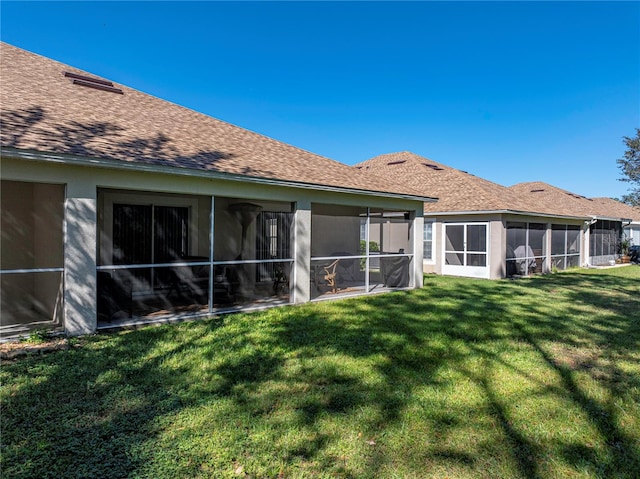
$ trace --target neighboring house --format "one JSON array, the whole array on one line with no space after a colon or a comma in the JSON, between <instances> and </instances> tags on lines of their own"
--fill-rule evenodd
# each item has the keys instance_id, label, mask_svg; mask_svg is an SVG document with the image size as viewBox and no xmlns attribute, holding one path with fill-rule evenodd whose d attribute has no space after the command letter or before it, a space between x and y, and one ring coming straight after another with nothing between
<instances>
[{"instance_id":1,"label":"neighboring house","mask_svg":"<svg viewBox=\"0 0 640 479\"><path fill-rule=\"evenodd\" d=\"M528 182L511 186L509 189L528 199L540 209L551 212L577 215L582 215L586 218L585 223L585 233L584 255L587 259L584 263L588 265L606 265L620 257L620 243L624 233L632 234L633 226L637 229L640 224L640 210L612 199L604 198L590 198L564 190L542 182Z\"/></svg>"},{"instance_id":2,"label":"neighboring house","mask_svg":"<svg viewBox=\"0 0 640 479\"><path fill-rule=\"evenodd\" d=\"M36 326L59 327L71 335L89 333L104 327L292 303L422 285L422 205L434 200L428 195L383 177L374 177L342 164L123 86L6 44L1 44L1 226L2 230L0 332L4 336L25 332Z\"/></svg>"},{"instance_id":3,"label":"neighboring house","mask_svg":"<svg viewBox=\"0 0 640 479\"><path fill-rule=\"evenodd\" d=\"M592 198L592 200L598 204L601 209L600 211L604 214L606 213L623 219L622 223L624 236L628 239L632 245L640 245L640 207L634 207L610 198Z\"/></svg>"},{"instance_id":4,"label":"neighboring house","mask_svg":"<svg viewBox=\"0 0 640 479\"><path fill-rule=\"evenodd\" d=\"M609 262L619 243L611 243L614 234L618 238L624 224L621 213L609 214L598 201L587 199L542 183L525 183L508 188L409 152L384 154L359 164L354 168L396 179L419 191L428 191L439 199L437 203L424 203L424 272L484 278L500 278ZM626 205L617 202L622 210Z\"/></svg>"}]
</instances>

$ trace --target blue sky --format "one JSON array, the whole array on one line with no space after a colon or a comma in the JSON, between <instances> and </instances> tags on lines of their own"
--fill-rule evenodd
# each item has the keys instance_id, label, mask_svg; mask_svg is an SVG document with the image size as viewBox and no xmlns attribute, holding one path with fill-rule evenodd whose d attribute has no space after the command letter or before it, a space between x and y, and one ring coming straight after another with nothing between
<instances>
[{"instance_id":1,"label":"blue sky","mask_svg":"<svg viewBox=\"0 0 640 479\"><path fill-rule=\"evenodd\" d=\"M627 190L615 162L625 151L621 136L633 136L640 125L640 2L184 2L0 2L1 36L3 41L350 165L383 153L407 150L504 185L541 180L586 196L621 196Z\"/></svg>"}]
</instances>

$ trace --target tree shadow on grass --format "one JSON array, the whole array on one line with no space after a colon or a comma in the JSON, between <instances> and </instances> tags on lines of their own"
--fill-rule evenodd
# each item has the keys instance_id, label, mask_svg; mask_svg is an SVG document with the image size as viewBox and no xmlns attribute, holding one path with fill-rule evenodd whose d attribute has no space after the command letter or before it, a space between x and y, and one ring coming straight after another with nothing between
<instances>
[{"instance_id":1,"label":"tree shadow on grass","mask_svg":"<svg viewBox=\"0 0 640 479\"><path fill-rule=\"evenodd\" d=\"M513 416L511 398L502 397L495 372L499 367L545 394L564 398L587 417L605 443L606 461L589 444L574 440L560 445L560 459L573 468L629 477L640 468L635 440L618 426L614 404L590 398L575 377L576 372L560 362L549 347L570 337L569 347L596 346L630 362L638 340L637 318L627 318L627 306L601 300L597 295L614 290L631 302L632 280L572 275L518 281L493 282L428 277L426 289L282 309L276 312L231 316L211 321L146 329L96 340L86 347L13 363L5 373L24 382L2 401L4 472L15 477L111 477L203 474L201 466L211 460L212 476L232 476L235 464L243 463L246 473L275 477L279 472L301 470L310 476L371 477L398 466L407 475L429 474L429 464L438 464L472 475L487 464L481 453L495 455L493 462L513 463L512 475L529 478L544 477L549 444L541 445ZM471 406L448 404L446 390L457 387L457 379L443 375L443 371L468 379L481 394L487 412L497 431L479 450L452 441L480 413ZM184 446L166 435L206 435L207 426L226 438L218 449L180 453L187 458L174 457ZM550 385L503 353L514 345L531 352L557 380ZM613 393L637 386L637 377L610 362L606 365L616 381L602 380L598 383ZM406 449L387 442L410 417L424 425L425 438L407 438ZM426 404L421 414L410 416L407 410L416 407L416 398L424 390L441 392L444 404ZM178 428L175 421L188 411L201 419ZM581 308L596 308L604 319L580 317ZM549 310L548 301L562 295L566 309ZM343 457L335 451L336 444L346 445L357 441ZM296 430L298 438L281 438ZM264 454L276 465L264 464Z\"/></svg>"}]
</instances>

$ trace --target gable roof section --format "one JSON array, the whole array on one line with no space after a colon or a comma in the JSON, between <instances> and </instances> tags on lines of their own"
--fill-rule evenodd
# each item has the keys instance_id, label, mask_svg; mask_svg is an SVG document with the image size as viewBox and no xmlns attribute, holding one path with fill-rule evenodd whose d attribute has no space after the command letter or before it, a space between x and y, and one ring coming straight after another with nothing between
<instances>
[{"instance_id":1,"label":"gable roof section","mask_svg":"<svg viewBox=\"0 0 640 479\"><path fill-rule=\"evenodd\" d=\"M1 113L2 126L0 140L5 152L34 152L38 154L59 155L69 161L81 159L98 159L112 166L121 167L133 164L150 169L177 168L204 175L263 180L296 186L309 186L394 196L430 201L426 195L388 179L373 177L343 164L121 85L117 85L77 69L4 43L0 43Z\"/></svg>"},{"instance_id":2,"label":"gable roof section","mask_svg":"<svg viewBox=\"0 0 640 479\"><path fill-rule=\"evenodd\" d=\"M437 203L425 204L424 212L462 212L513 211L524 212L535 211L531 205L506 187L434 161L407 151L381 155L355 165L355 168L392 178L405 183L409 186L420 191L428 191L439 198Z\"/></svg>"},{"instance_id":3,"label":"gable roof section","mask_svg":"<svg viewBox=\"0 0 640 479\"><path fill-rule=\"evenodd\" d=\"M634 207L613 199L604 197L600 197L596 198L592 198L593 201L598 208L598 215L605 216L612 216L629 220L634 223L640 224L640 207Z\"/></svg>"},{"instance_id":4,"label":"gable roof section","mask_svg":"<svg viewBox=\"0 0 640 479\"><path fill-rule=\"evenodd\" d=\"M526 200L539 206L539 208L551 214L566 215L589 217L597 214L595 202L588 198L556 187L543 182L526 182L517 184L510 187L508 189Z\"/></svg>"},{"instance_id":5,"label":"gable roof section","mask_svg":"<svg viewBox=\"0 0 640 479\"><path fill-rule=\"evenodd\" d=\"M514 185L508 188L521 196L529 198L550 213L618 220L624 218L630 219L634 218L638 219L640 215L638 210L615 200L604 198L588 198L548 184L543 182L526 182Z\"/></svg>"},{"instance_id":6,"label":"gable roof section","mask_svg":"<svg viewBox=\"0 0 640 479\"><path fill-rule=\"evenodd\" d=\"M358 169L384 175L406 183L413 188L436 195L439 199L437 203L425 204L424 209L425 213L440 213L507 212L585 219L589 218L630 219L635 223L640 221L640 209L608 198L588 198L556 187L543 182L528 182L506 187L409 152L397 152L378 156L356 165Z\"/></svg>"}]
</instances>

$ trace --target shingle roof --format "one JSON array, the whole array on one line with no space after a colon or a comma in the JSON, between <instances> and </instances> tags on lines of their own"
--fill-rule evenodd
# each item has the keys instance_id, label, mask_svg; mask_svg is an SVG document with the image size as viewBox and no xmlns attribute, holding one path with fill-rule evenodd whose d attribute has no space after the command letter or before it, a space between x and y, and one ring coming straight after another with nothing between
<instances>
[{"instance_id":1,"label":"shingle roof","mask_svg":"<svg viewBox=\"0 0 640 479\"><path fill-rule=\"evenodd\" d=\"M634 207L610 198L592 198L596 205L598 205L598 214L602 216L608 215L612 215L617 218L623 218L632 220L635 223L640 223L640 207Z\"/></svg>"},{"instance_id":2,"label":"shingle roof","mask_svg":"<svg viewBox=\"0 0 640 479\"><path fill-rule=\"evenodd\" d=\"M415 154L410 152L401 152L381 155L356 165L356 168L394 178L416 189L429 192L440 198L437 203L425 204L424 211L428 213L507 211L566 217L586 218L593 217L626 218L640 221L640 209L631 207L620 202L606 198L591 199L542 182L521 183L510 187L503 186Z\"/></svg>"},{"instance_id":3,"label":"shingle roof","mask_svg":"<svg viewBox=\"0 0 640 479\"><path fill-rule=\"evenodd\" d=\"M531 211L532 206L506 187L434 161L410 152L404 152L384 154L355 165L358 169L383 175L404 182L413 188L424 192L428 191L439 198L437 203L425 204L425 212L469 212L510 210L515 211Z\"/></svg>"},{"instance_id":4,"label":"shingle roof","mask_svg":"<svg viewBox=\"0 0 640 479\"><path fill-rule=\"evenodd\" d=\"M597 207L594 201L584 196L573 193L556 187L543 182L524 182L512 186L508 189L519 196L527 199L532 203L538 205L538 208L550 214L570 216L581 216L586 217L597 215Z\"/></svg>"},{"instance_id":5,"label":"shingle roof","mask_svg":"<svg viewBox=\"0 0 640 479\"><path fill-rule=\"evenodd\" d=\"M640 209L632 207L621 202L608 198L590 198L561 189L543 182L527 182L514 185L508 188L523 197L528 197L550 213L579 216L591 216L607 218L622 218L640 221Z\"/></svg>"},{"instance_id":6,"label":"shingle roof","mask_svg":"<svg viewBox=\"0 0 640 479\"><path fill-rule=\"evenodd\" d=\"M635 223L640 223L640 207L634 207L613 199L604 197L599 197L597 198L591 198L598 207L598 215L603 216L612 216L616 218L622 218L631 220Z\"/></svg>"},{"instance_id":7,"label":"shingle roof","mask_svg":"<svg viewBox=\"0 0 640 479\"><path fill-rule=\"evenodd\" d=\"M123 93L86 87L65 76L65 71L95 78L91 74L1 42L0 64L1 146L7 148L112 160L140 164L166 166L296 183L320 185L351 190L373 191L422 198L429 196L389 179L373 177L340 163L121 85L112 86Z\"/></svg>"}]
</instances>

